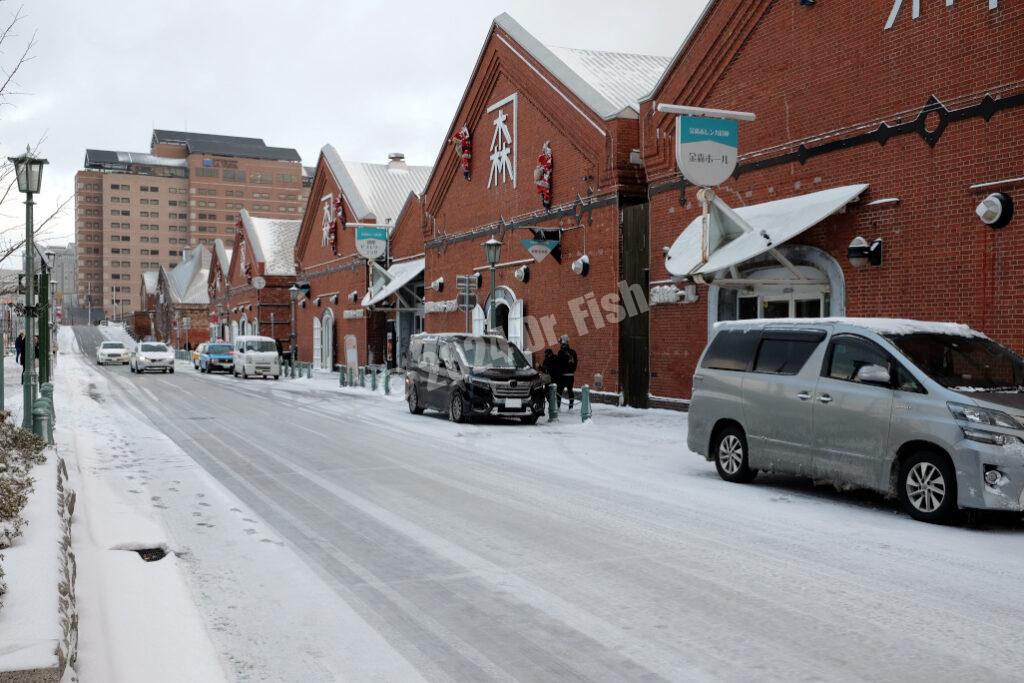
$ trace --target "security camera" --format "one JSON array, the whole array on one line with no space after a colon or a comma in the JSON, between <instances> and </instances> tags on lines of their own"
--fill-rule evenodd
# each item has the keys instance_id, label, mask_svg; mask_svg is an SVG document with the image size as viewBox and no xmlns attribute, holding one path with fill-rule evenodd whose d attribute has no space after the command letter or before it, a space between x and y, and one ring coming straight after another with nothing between
<instances>
[{"instance_id":1,"label":"security camera","mask_svg":"<svg viewBox=\"0 0 1024 683\"><path fill-rule=\"evenodd\" d=\"M1011 197L1004 193L992 193L979 203L976 209L976 213L982 222L992 228L997 229L1006 226L1013 217L1013 202Z\"/></svg>"}]
</instances>

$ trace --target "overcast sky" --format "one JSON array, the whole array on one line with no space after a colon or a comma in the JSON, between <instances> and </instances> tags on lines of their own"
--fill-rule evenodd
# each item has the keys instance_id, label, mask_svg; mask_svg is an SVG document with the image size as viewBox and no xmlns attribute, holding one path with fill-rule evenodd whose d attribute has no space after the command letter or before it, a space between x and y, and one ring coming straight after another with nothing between
<instances>
[{"instance_id":1,"label":"overcast sky","mask_svg":"<svg viewBox=\"0 0 1024 683\"><path fill-rule=\"evenodd\" d=\"M320 146L331 142L346 159L383 162L390 151L404 151L410 163L433 164L493 17L505 11L545 44L672 56L705 5L705 0L529 0L448 2L281 0L131 0L25 0L20 35L3 45L0 63L5 67L34 29L38 31L35 57L19 75L19 89L28 93L0 109L0 150L6 157L46 135L42 152L49 160L37 215L73 193L73 174L82 167L85 148L147 152L153 127L264 138L268 145L297 148L307 166L315 164ZM46 238L60 244L74 239L72 206ZM5 20L19 8L18 0L0 0L0 16ZM0 228L18 224L17 210L7 203Z\"/></svg>"}]
</instances>

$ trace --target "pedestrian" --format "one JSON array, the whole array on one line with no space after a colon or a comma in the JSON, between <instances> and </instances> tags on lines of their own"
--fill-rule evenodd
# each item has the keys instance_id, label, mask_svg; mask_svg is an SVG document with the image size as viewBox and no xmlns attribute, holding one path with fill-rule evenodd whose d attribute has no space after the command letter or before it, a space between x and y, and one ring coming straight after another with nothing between
<instances>
[{"instance_id":1,"label":"pedestrian","mask_svg":"<svg viewBox=\"0 0 1024 683\"><path fill-rule=\"evenodd\" d=\"M558 359L551 348L545 349L544 356L540 369L544 377L544 382L546 388L548 384L557 383L560 379Z\"/></svg>"},{"instance_id":2,"label":"pedestrian","mask_svg":"<svg viewBox=\"0 0 1024 683\"><path fill-rule=\"evenodd\" d=\"M568 392L568 408L571 412L574 404L574 376L578 361L576 351L570 347L568 335L563 335L560 339L560 349L557 355L557 364L559 372L559 378L557 384L557 388L560 404L563 390Z\"/></svg>"},{"instance_id":3,"label":"pedestrian","mask_svg":"<svg viewBox=\"0 0 1024 683\"><path fill-rule=\"evenodd\" d=\"M25 347L24 334L23 332L18 335L15 342L16 361L24 367L24 353Z\"/></svg>"}]
</instances>

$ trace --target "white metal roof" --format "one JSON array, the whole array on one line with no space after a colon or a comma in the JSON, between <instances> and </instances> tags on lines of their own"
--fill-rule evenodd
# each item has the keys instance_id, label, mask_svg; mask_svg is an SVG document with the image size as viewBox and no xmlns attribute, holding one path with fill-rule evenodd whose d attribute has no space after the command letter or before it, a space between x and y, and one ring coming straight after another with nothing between
<instances>
[{"instance_id":1,"label":"white metal roof","mask_svg":"<svg viewBox=\"0 0 1024 683\"><path fill-rule=\"evenodd\" d=\"M144 271L142 274L144 288L147 294L155 294L158 288L159 272L158 270L153 270L151 271Z\"/></svg>"},{"instance_id":2,"label":"white metal roof","mask_svg":"<svg viewBox=\"0 0 1024 683\"><path fill-rule=\"evenodd\" d=\"M244 207L240 213L247 237L252 247L255 260L264 264L264 274L272 276L288 276L296 274L295 265L294 250L301 224L300 220L279 219L251 216Z\"/></svg>"},{"instance_id":3,"label":"white metal roof","mask_svg":"<svg viewBox=\"0 0 1024 683\"><path fill-rule=\"evenodd\" d=\"M423 272L425 267L425 259L421 258L394 264L386 271L389 279L376 293L368 291L360 304L364 307L372 306L386 299L397 292Z\"/></svg>"},{"instance_id":4,"label":"white metal roof","mask_svg":"<svg viewBox=\"0 0 1024 683\"><path fill-rule=\"evenodd\" d=\"M832 215L841 211L869 187L865 183L834 188L793 197L732 209L716 198L710 209L708 237L708 256L706 262L702 256L703 233L701 216L696 217L676 240L666 256L666 268L672 276L681 277L714 273L753 258L781 245Z\"/></svg>"},{"instance_id":5,"label":"white metal roof","mask_svg":"<svg viewBox=\"0 0 1024 683\"><path fill-rule=\"evenodd\" d=\"M168 271L161 266L168 284L168 288L172 303L201 305L210 303L207 284L211 257L211 253L205 246L201 245L193 249L189 257Z\"/></svg>"},{"instance_id":6,"label":"white metal roof","mask_svg":"<svg viewBox=\"0 0 1024 683\"><path fill-rule=\"evenodd\" d=\"M226 248L222 239L218 238L214 240L214 252L218 260L220 271L226 275L229 270L232 250Z\"/></svg>"},{"instance_id":7,"label":"white metal roof","mask_svg":"<svg viewBox=\"0 0 1024 683\"><path fill-rule=\"evenodd\" d=\"M356 220L362 222L372 221L382 225L395 223L410 193L422 194L431 171L431 166L411 166L402 161L392 161L384 164L348 161L342 159L333 146L328 144L321 150L328 167L356 214Z\"/></svg>"}]
</instances>

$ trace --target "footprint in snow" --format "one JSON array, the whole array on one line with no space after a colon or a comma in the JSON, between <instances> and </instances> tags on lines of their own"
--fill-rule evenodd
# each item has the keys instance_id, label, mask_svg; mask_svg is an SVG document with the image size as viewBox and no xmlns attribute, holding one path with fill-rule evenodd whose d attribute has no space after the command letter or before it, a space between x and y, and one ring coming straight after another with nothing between
<instances>
[{"instance_id":1,"label":"footprint in snow","mask_svg":"<svg viewBox=\"0 0 1024 683\"><path fill-rule=\"evenodd\" d=\"M206 494L198 493L194 495L197 498L204 498Z\"/></svg>"},{"instance_id":2,"label":"footprint in snow","mask_svg":"<svg viewBox=\"0 0 1024 683\"><path fill-rule=\"evenodd\" d=\"M230 508L230 511L238 513L242 513L242 510L232 507L234 508Z\"/></svg>"},{"instance_id":3,"label":"footprint in snow","mask_svg":"<svg viewBox=\"0 0 1024 683\"><path fill-rule=\"evenodd\" d=\"M154 505L155 508L162 509L168 509L168 506L161 504L158 503Z\"/></svg>"},{"instance_id":4,"label":"footprint in snow","mask_svg":"<svg viewBox=\"0 0 1024 683\"><path fill-rule=\"evenodd\" d=\"M252 535L256 533L257 533L255 529L249 528L247 528L243 531L248 535Z\"/></svg>"},{"instance_id":5,"label":"footprint in snow","mask_svg":"<svg viewBox=\"0 0 1024 683\"><path fill-rule=\"evenodd\" d=\"M197 522L197 526L209 528L213 528L216 526L213 524L208 523L204 522L199 522L198 524Z\"/></svg>"},{"instance_id":6,"label":"footprint in snow","mask_svg":"<svg viewBox=\"0 0 1024 683\"><path fill-rule=\"evenodd\" d=\"M130 493L137 494L142 493L138 490L132 489L127 491Z\"/></svg>"},{"instance_id":7,"label":"footprint in snow","mask_svg":"<svg viewBox=\"0 0 1024 683\"><path fill-rule=\"evenodd\" d=\"M168 487L169 492L170 491L177 492L179 491L179 489L172 487Z\"/></svg>"},{"instance_id":8,"label":"footprint in snow","mask_svg":"<svg viewBox=\"0 0 1024 683\"><path fill-rule=\"evenodd\" d=\"M154 501L160 501L162 497L158 496L151 496L151 500Z\"/></svg>"},{"instance_id":9,"label":"footprint in snow","mask_svg":"<svg viewBox=\"0 0 1024 683\"><path fill-rule=\"evenodd\" d=\"M210 504L206 502L199 502L198 504L201 506L206 507L210 507Z\"/></svg>"},{"instance_id":10,"label":"footprint in snow","mask_svg":"<svg viewBox=\"0 0 1024 683\"><path fill-rule=\"evenodd\" d=\"M265 538L261 538L260 541L264 543L268 543L283 546L284 544L283 542L275 541Z\"/></svg>"},{"instance_id":11,"label":"footprint in snow","mask_svg":"<svg viewBox=\"0 0 1024 683\"><path fill-rule=\"evenodd\" d=\"M195 517L201 517L202 513L200 512L192 512L192 516Z\"/></svg>"},{"instance_id":12,"label":"footprint in snow","mask_svg":"<svg viewBox=\"0 0 1024 683\"><path fill-rule=\"evenodd\" d=\"M242 518L242 521L245 521L251 523L256 523L256 520L248 518Z\"/></svg>"}]
</instances>

